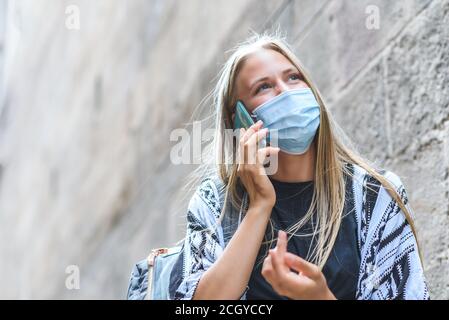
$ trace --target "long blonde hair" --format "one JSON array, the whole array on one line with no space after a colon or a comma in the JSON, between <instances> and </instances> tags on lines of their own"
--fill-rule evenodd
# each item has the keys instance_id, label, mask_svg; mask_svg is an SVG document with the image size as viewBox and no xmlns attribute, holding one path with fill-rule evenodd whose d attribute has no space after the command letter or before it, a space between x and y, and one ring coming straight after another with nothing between
<instances>
[{"instance_id":1,"label":"long blonde hair","mask_svg":"<svg viewBox=\"0 0 449 320\"><path fill-rule=\"evenodd\" d=\"M205 176L217 173L226 185L225 199L229 199L236 208L240 208L243 199L238 191L238 186L242 186L237 174L237 165L235 161L236 143L225 137L225 129L233 129L232 113L236 102L235 83L238 74L249 55L258 50L264 49L277 51L288 59L302 74L306 82L313 92L320 106L320 126L314 140L316 153L316 162L314 190L311 205L304 217L288 229L289 238L297 235L297 231L314 217L313 235L316 239L316 244L307 259L322 268L325 264L335 243L342 219L345 200L345 184L344 175L352 174L346 168L345 163L354 164L363 168L385 188L403 211L416 237L416 232L410 212L393 186L374 166L360 155L350 140L332 118L324 102L320 93L310 78L307 72L289 46L281 34L260 34L256 33L243 42L237 45L221 69L213 94L213 110L215 121L215 133L213 141L206 147L203 156L206 160L187 177L187 183L193 190ZM219 221L221 221L225 212L223 207ZM270 244L274 241L273 227Z\"/></svg>"}]
</instances>

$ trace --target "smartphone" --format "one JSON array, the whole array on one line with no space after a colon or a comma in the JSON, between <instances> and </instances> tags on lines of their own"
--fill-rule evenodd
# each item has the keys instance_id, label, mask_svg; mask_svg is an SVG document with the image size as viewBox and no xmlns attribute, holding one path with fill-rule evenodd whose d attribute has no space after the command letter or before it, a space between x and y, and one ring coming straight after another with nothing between
<instances>
[{"instance_id":1,"label":"smartphone","mask_svg":"<svg viewBox=\"0 0 449 320\"><path fill-rule=\"evenodd\" d=\"M243 103L239 99L236 104L235 112L234 125L234 129L238 129L242 128L247 129L252 125L255 123L255 116L250 115L247 110ZM260 148L262 148L266 147L267 143L267 139L263 138L259 143Z\"/></svg>"}]
</instances>

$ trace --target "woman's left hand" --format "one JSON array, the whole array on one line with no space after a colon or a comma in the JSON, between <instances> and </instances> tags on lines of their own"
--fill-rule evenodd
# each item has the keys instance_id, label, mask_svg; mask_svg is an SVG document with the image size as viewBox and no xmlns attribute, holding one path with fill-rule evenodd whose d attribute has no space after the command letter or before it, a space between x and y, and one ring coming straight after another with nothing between
<instances>
[{"instance_id":1,"label":"woman's left hand","mask_svg":"<svg viewBox=\"0 0 449 320\"><path fill-rule=\"evenodd\" d=\"M319 267L305 260L298 256L286 251L287 247L287 234L283 231L279 231L278 241L275 249L271 249L263 264L262 273L264 277L278 294L294 299L317 300L334 300L336 299L328 287L324 276ZM298 274L290 270L292 269L298 272Z\"/></svg>"}]
</instances>

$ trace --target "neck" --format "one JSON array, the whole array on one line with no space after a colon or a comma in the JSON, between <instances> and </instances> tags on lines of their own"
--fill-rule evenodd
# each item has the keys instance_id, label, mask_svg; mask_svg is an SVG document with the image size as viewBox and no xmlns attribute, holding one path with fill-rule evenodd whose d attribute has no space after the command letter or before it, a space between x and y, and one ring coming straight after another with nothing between
<instances>
[{"instance_id":1,"label":"neck","mask_svg":"<svg viewBox=\"0 0 449 320\"><path fill-rule=\"evenodd\" d=\"M285 153L286 152L279 151L278 156L278 164L277 173L270 175L273 179L284 182L301 182L310 181L315 179L315 142L313 142L305 153L300 155L293 155Z\"/></svg>"}]
</instances>

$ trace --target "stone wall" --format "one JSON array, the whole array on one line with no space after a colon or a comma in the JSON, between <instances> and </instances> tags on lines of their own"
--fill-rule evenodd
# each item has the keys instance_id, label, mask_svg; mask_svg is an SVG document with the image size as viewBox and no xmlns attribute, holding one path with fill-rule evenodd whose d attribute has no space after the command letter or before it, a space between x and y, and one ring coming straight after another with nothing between
<instances>
[{"instance_id":1,"label":"stone wall","mask_svg":"<svg viewBox=\"0 0 449 320\"><path fill-rule=\"evenodd\" d=\"M406 185L415 214L420 241L424 252L426 273L433 298L449 298L449 143L449 49L449 1L431 0L388 1L384 0L337 1L311 0L294 1L240 0L213 1L137 0L62 1L0 0L0 235L0 268L1 298L124 298L132 264L146 255L151 247L170 245L183 236L186 204L180 201L176 192L194 166L174 166L169 160L171 130L181 127L213 86L216 75L230 48L250 34L249 29L259 31L280 26L317 83L339 124L367 157L398 174ZM67 290L67 266L80 267L80 290ZM79 11L80 29L69 29L66 23L74 4ZM379 29L366 27L373 6L379 10Z\"/></svg>"}]
</instances>

